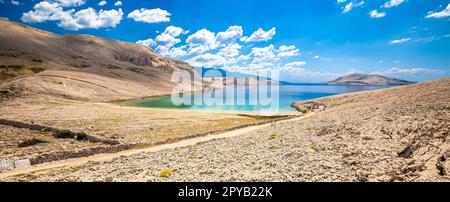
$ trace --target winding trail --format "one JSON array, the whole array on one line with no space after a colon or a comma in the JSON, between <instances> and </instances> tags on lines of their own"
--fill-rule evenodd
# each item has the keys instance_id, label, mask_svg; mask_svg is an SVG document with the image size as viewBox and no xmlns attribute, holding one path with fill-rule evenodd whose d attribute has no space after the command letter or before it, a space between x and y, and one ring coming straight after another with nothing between
<instances>
[{"instance_id":1,"label":"winding trail","mask_svg":"<svg viewBox=\"0 0 450 202\"><path fill-rule=\"evenodd\" d=\"M86 157L68 159L64 160L45 163L34 165L26 168L20 169L16 169L0 173L0 179L1 179L13 176L42 171L58 168L79 166L88 162L92 161L97 162L102 161L106 161L123 156L129 156L140 153L145 152L157 152L172 149L190 146L200 143L206 142L219 139L234 137L247 134L250 132L254 131L271 126L273 123L266 123L266 124L250 126L222 133L188 139L173 143L166 144L148 147L146 148L139 148L131 149L115 153L99 154L94 155ZM296 121L304 119L310 117L314 115L314 112L306 115L289 119L282 120L274 123L281 123Z\"/></svg>"}]
</instances>

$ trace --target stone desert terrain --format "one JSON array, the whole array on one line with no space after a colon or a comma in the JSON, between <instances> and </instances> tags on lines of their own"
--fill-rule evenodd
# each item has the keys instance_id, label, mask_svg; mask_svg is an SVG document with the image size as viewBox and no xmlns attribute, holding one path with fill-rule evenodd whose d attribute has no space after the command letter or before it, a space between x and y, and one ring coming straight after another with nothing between
<instances>
[{"instance_id":1,"label":"stone desert terrain","mask_svg":"<svg viewBox=\"0 0 450 202\"><path fill-rule=\"evenodd\" d=\"M450 78L441 80L421 83L396 88L346 94L314 100L325 104L329 107L324 111L309 115L301 119L272 124L268 126L240 136L215 140L184 147L175 148L157 152L143 152L131 155L118 157L107 161L92 161L79 166L52 169L7 177L6 181L64 181L68 180L83 181L450 181L449 173L450 163L448 159L450 154L449 134L450 122ZM172 175L161 175L169 170Z\"/></svg>"}]
</instances>

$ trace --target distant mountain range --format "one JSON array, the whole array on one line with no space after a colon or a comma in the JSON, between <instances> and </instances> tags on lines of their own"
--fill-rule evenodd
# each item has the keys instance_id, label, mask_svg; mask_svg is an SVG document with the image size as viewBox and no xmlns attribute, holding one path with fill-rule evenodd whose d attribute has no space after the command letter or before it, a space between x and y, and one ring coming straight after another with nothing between
<instances>
[{"instance_id":1,"label":"distant mountain range","mask_svg":"<svg viewBox=\"0 0 450 202\"><path fill-rule=\"evenodd\" d=\"M369 74L351 74L346 76L340 77L332 81L326 82L326 84L330 84L332 85L337 84L358 85L406 85L416 83L414 82L408 81L379 75Z\"/></svg>"}]
</instances>

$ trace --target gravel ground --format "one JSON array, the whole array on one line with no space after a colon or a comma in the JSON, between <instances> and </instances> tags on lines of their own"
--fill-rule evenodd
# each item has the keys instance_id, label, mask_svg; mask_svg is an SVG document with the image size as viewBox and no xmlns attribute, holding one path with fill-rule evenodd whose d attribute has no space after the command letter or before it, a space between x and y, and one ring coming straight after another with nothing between
<instances>
[{"instance_id":1,"label":"gravel ground","mask_svg":"<svg viewBox=\"0 0 450 202\"><path fill-rule=\"evenodd\" d=\"M12 177L6 180L57 181L71 180L90 181L450 181L448 172L450 168L448 158L450 154L449 138L450 118L450 79L417 84L404 87L343 95L320 99L324 103L331 107L325 111L299 121L274 124L269 127L242 136L212 141L183 148L173 149L155 153L144 153L121 157L105 162L91 162L78 167L59 169ZM160 177L160 173L167 169L173 170L173 175L166 177Z\"/></svg>"}]
</instances>

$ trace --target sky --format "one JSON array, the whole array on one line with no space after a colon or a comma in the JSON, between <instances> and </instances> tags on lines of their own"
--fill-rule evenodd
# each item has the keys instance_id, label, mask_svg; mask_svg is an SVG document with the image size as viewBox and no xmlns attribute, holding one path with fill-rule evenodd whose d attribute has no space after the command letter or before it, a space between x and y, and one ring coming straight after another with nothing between
<instances>
[{"instance_id":1,"label":"sky","mask_svg":"<svg viewBox=\"0 0 450 202\"><path fill-rule=\"evenodd\" d=\"M323 82L351 73L364 73L377 74L414 81L424 81L450 77L450 0L264 0L104 0L0 0L0 17L60 34L87 34L145 45L150 47L160 54L173 59L185 61L196 67L219 68L232 72L252 74L262 70L280 70L281 80L296 82Z\"/></svg>"}]
</instances>

